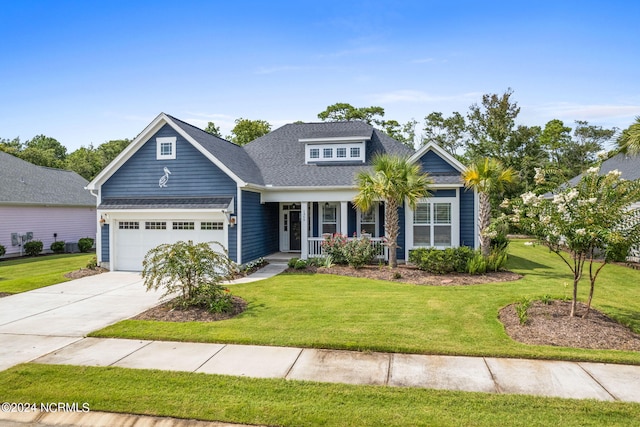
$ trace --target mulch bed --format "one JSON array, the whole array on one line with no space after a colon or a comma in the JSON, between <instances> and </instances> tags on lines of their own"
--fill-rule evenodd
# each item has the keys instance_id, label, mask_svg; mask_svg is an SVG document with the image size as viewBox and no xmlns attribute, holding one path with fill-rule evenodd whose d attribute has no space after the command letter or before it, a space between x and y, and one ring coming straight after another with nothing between
<instances>
[{"instance_id":1,"label":"mulch bed","mask_svg":"<svg viewBox=\"0 0 640 427\"><path fill-rule=\"evenodd\" d=\"M91 276L103 273L108 271L107 269L100 267L93 268L95 269L84 268L65 274L64 277L71 279L78 279L84 277Z\"/></svg>"},{"instance_id":2,"label":"mulch bed","mask_svg":"<svg viewBox=\"0 0 640 427\"><path fill-rule=\"evenodd\" d=\"M320 267L309 267L305 270L287 269L286 272L291 273L302 273L306 272L315 273L330 274L390 281L420 285L443 286L475 285L488 283L514 281L523 277L518 274L506 271L492 272L482 275L474 275L458 273L453 273L445 275L437 275L428 273L411 266L400 264L397 269L391 269L385 266L365 266L359 269L355 269L348 266L336 265L330 268Z\"/></svg>"},{"instance_id":3,"label":"mulch bed","mask_svg":"<svg viewBox=\"0 0 640 427\"><path fill-rule=\"evenodd\" d=\"M4 292L0 292L0 298L5 297L12 295L14 294Z\"/></svg>"},{"instance_id":4,"label":"mulch bed","mask_svg":"<svg viewBox=\"0 0 640 427\"><path fill-rule=\"evenodd\" d=\"M200 321L201 322L226 320L234 317L243 312L247 306L247 302L241 298L236 296L232 296L233 306L231 312L225 313L211 313L204 308L194 307L185 310L175 309L172 307L173 303L169 301L146 311L132 319L139 320L154 320L159 321L182 322Z\"/></svg>"},{"instance_id":5,"label":"mulch bed","mask_svg":"<svg viewBox=\"0 0 640 427\"><path fill-rule=\"evenodd\" d=\"M504 324L506 332L512 339L526 344L559 346L592 349L609 349L633 351L640 351L640 335L633 332L627 327L613 320L604 314L592 308L586 320L579 317L586 312L586 304L578 302L577 317L570 318L571 301L553 301L548 305L536 300L527 310L528 320L525 325L521 325L515 309L515 303L503 308L499 313L499 319Z\"/></svg>"}]
</instances>

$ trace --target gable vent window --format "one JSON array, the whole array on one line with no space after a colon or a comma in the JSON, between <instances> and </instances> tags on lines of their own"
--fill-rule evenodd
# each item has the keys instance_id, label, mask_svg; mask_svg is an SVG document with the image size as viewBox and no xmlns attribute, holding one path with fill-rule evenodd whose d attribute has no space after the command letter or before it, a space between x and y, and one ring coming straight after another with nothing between
<instances>
[{"instance_id":1,"label":"gable vent window","mask_svg":"<svg viewBox=\"0 0 640 427\"><path fill-rule=\"evenodd\" d=\"M201 230L222 230L223 228L223 223L221 222L201 222Z\"/></svg>"},{"instance_id":2,"label":"gable vent window","mask_svg":"<svg viewBox=\"0 0 640 427\"><path fill-rule=\"evenodd\" d=\"M333 156L333 148L324 148L323 151L323 158L332 158Z\"/></svg>"},{"instance_id":3,"label":"gable vent window","mask_svg":"<svg viewBox=\"0 0 640 427\"><path fill-rule=\"evenodd\" d=\"M157 221L148 221L146 222L145 223L145 229L148 230L166 230L166 222L162 221L163 222Z\"/></svg>"},{"instance_id":4,"label":"gable vent window","mask_svg":"<svg viewBox=\"0 0 640 427\"><path fill-rule=\"evenodd\" d=\"M343 147L336 149L336 157L339 158L346 158L347 156L347 149Z\"/></svg>"},{"instance_id":5,"label":"gable vent window","mask_svg":"<svg viewBox=\"0 0 640 427\"><path fill-rule=\"evenodd\" d=\"M318 159L320 156L320 150L316 148L314 148L309 150L309 158L314 159Z\"/></svg>"},{"instance_id":6,"label":"gable vent window","mask_svg":"<svg viewBox=\"0 0 640 427\"><path fill-rule=\"evenodd\" d=\"M173 230L194 230L194 222L181 222L175 221L177 222L173 222Z\"/></svg>"},{"instance_id":7,"label":"gable vent window","mask_svg":"<svg viewBox=\"0 0 640 427\"><path fill-rule=\"evenodd\" d=\"M156 160L170 160L176 158L176 137L157 137L156 140Z\"/></svg>"}]
</instances>

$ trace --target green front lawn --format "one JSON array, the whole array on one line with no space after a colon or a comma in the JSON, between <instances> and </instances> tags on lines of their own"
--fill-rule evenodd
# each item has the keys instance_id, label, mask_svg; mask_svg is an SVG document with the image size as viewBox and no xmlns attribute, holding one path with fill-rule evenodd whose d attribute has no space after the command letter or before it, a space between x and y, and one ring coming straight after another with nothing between
<instances>
[{"instance_id":1,"label":"green front lawn","mask_svg":"<svg viewBox=\"0 0 640 427\"><path fill-rule=\"evenodd\" d=\"M508 268L526 276L514 282L466 286L420 286L329 275L294 274L277 276L268 280L233 286L232 291L249 302L248 310L234 319L212 323L198 322L181 323L127 320L93 333L91 336L183 341L233 343L413 353L580 360L640 364L640 353L628 351L589 350L547 346L533 346L516 343L508 337L497 318L499 309L524 297L535 299L547 294L557 299L571 295L571 275L556 255L541 247L525 247L522 240L511 243L511 255ZM594 306L640 332L640 272L619 266L606 266L596 287ZM581 294L584 300L588 284L584 283Z\"/></svg>"},{"instance_id":2,"label":"green front lawn","mask_svg":"<svg viewBox=\"0 0 640 427\"><path fill-rule=\"evenodd\" d=\"M19 293L71 280L64 277L64 274L85 267L94 254L84 254L67 254L40 256L31 258L10 259L0 261L0 292L15 293Z\"/></svg>"},{"instance_id":3,"label":"green front lawn","mask_svg":"<svg viewBox=\"0 0 640 427\"><path fill-rule=\"evenodd\" d=\"M374 386L361 386L267 379L258 379L201 374L144 370L27 364L0 373L0 389L5 402L49 402L88 403L91 411L104 411L264 425L293 426L471 426L624 426L638 425L640 421L640 404L586 400L576 400L515 395L504 395Z\"/></svg>"}]
</instances>

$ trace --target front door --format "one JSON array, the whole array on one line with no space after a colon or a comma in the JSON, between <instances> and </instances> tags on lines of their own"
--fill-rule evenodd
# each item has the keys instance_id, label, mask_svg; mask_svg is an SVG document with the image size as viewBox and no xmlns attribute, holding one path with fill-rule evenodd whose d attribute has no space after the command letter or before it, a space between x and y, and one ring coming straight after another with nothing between
<instances>
[{"instance_id":1,"label":"front door","mask_svg":"<svg viewBox=\"0 0 640 427\"><path fill-rule=\"evenodd\" d=\"M301 217L300 219L301 211L289 211L289 250L292 251L301 251Z\"/></svg>"}]
</instances>

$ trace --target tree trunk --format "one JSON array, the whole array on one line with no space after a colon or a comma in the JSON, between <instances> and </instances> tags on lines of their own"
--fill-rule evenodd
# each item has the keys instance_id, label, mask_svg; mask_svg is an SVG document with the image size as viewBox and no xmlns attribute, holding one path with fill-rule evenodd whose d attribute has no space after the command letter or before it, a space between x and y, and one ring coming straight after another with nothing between
<instances>
[{"instance_id":1,"label":"tree trunk","mask_svg":"<svg viewBox=\"0 0 640 427\"><path fill-rule=\"evenodd\" d=\"M479 214L478 218L480 246L482 255L486 257L490 255L490 247L491 239L487 236L485 236L485 230L489 227L490 223L491 208L489 196L487 193L482 193L482 191L479 195Z\"/></svg>"},{"instance_id":2,"label":"tree trunk","mask_svg":"<svg viewBox=\"0 0 640 427\"><path fill-rule=\"evenodd\" d=\"M385 236L387 240L387 245L389 253L389 266L392 268L396 268L398 264L396 251L397 245L397 239L399 232L398 203L394 200L385 200Z\"/></svg>"}]
</instances>

